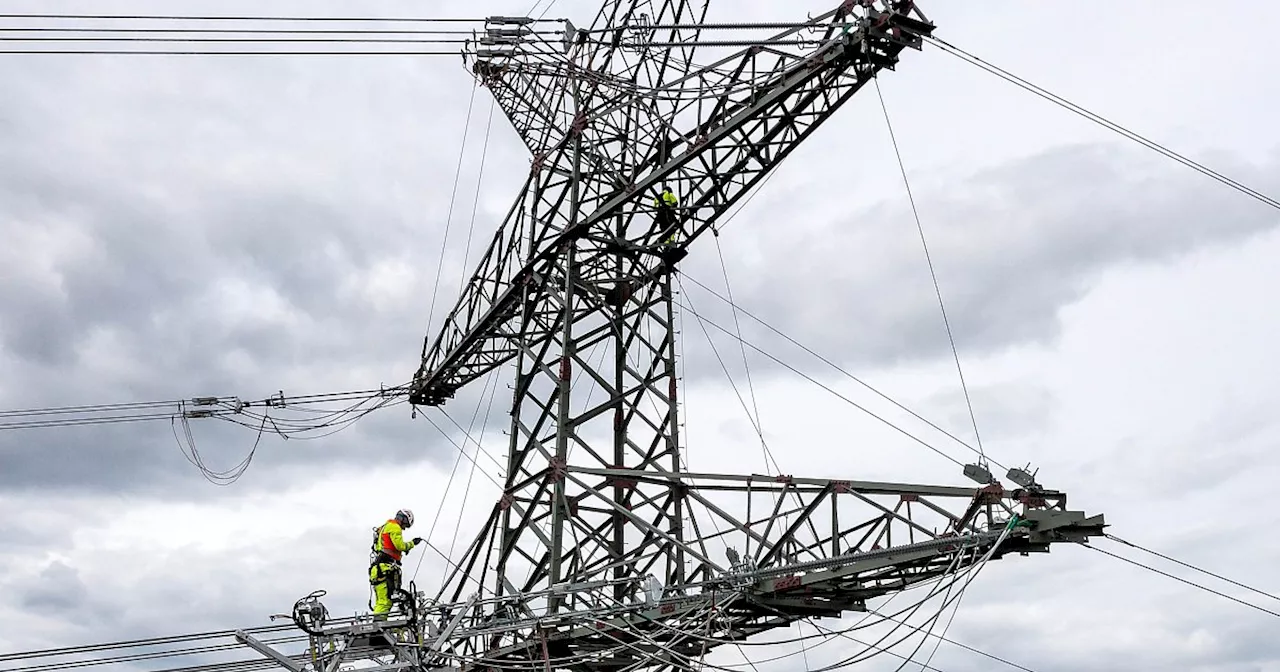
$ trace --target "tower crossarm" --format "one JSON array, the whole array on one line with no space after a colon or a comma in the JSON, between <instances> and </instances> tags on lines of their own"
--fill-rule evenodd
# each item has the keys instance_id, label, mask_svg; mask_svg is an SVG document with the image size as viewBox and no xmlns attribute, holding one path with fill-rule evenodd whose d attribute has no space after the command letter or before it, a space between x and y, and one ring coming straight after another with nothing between
<instances>
[{"instance_id":1,"label":"tower crossarm","mask_svg":"<svg viewBox=\"0 0 1280 672\"><path fill-rule=\"evenodd\" d=\"M630 94L642 87L654 87L687 74L694 67L692 61L707 9L707 0L609 0L603 4L590 30L579 30L565 20L562 40L553 40L513 18L493 17L486 22L487 37L466 52L473 73L493 94L497 102L534 156L546 155L568 133L574 117L573 82L580 78ZM636 36L651 42L661 42L664 47L636 46Z\"/></svg>"},{"instance_id":2,"label":"tower crossarm","mask_svg":"<svg viewBox=\"0 0 1280 672\"><path fill-rule=\"evenodd\" d=\"M630 672L689 669L711 649L804 620L889 609L872 601L919 587L914 611L932 600L940 613L987 562L1085 542L1106 532L1105 516L1067 508L1067 494L1035 484L1008 490L999 481L980 487L884 482L781 475L682 472L567 466L566 477L588 487L575 497L571 522L584 544L593 531L584 524L594 508L622 506L593 484L609 481L630 488L681 490L687 495L687 534L678 540L642 518L629 516L629 549L642 551L615 559L635 569L613 577L601 567L586 567L561 581L498 591L483 580L487 563L461 571L470 575L466 594L430 599L420 592L406 605L403 619L340 618L330 622L316 592L294 605L293 621L310 636L311 669L336 669L343 664L373 663L414 670L542 667L597 672ZM635 541L656 533L682 549L693 567L678 582L653 562L667 553ZM247 636L239 639L284 668L302 670L308 658L287 656Z\"/></svg>"},{"instance_id":3,"label":"tower crossarm","mask_svg":"<svg viewBox=\"0 0 1280 672\"><path fill-rule=\"evenodd\" d=\"M689 494L690 537L678 541L694 565L683 584L657 579L650 553L621 558L637 570L620 579L611 579L599 568L582 573L584 577L537 588L531 584L502 595L483 590L422 605L418 613L434 626L423 647L408 647L402 652L428 670L447 665L534 666L538 664L596 672L687 668L712 648L809 618L826 618L867 611L872 600L938 582L923 600L967 583L968 574L990 560L1050 551L1051 546L1082 542L1104 533L1105 517L1067 509L1065 493L1041 488L966 487L756 474L660 473L644 469L604 469L569 466L571 479L612 479L649 487L681 489ZM327 636L347 632L366 634L369 626L342 623L311 642L318 651L330 648ZM575 506L582 512L594 504L611 507L608 497L589 494ZM633 519L635 536L662 532L643 520ZM556 612L547 607L556 595L573 607ZM584 540L592 531L584 526L580 531Z\"/></svg>"},{"instance_id":4,"label":"tower crossarm","mask_svg":"<svg viewBox=\"0 0 1280 672\"><path fill-rule=\"evenodd\" d=\"M662 667L633 646L620 646L620 641L675 644L672 635L705 628L709 610L718 613L720 631L736 638L787 625L798 620L866 610L868 601L950 576L954 579L978 565L1012 555L1049 552L1051 546L1081 542L1104 533L1105 517L1068 509L1065 493L1039 488L1010 490L997 483L982 488L754 474L666 473L645 469L608 469L568 466L568 478L585 486L574 508L615 507L603 484L623 482L632 487L679 489L687 495L690 536L668 542L682 547L692 566L682 584L646 582L647 573L660 574L662 553L638 542L630 547L638 553L601 560L634 566L621 592L616 581L570 582L551 589L571 594L575 610L555 614L546 610L546 594L531 581L509 596L483 599L475 605L475 615L445 648L462 657L483 654L491 661L529 661L528 643L546 641L551 658L598 650L603 658L582 661L584 670ZM664 536L664 530L636 516L627 516L634 537ZM584 541L595 532L576 514L572 521ZM581 576L603 577L603 567L586 567ZM708 641L700 639L693 655Z\"/></svg>"},{"instance_id":5,"label":"tower crossarm","mask_svg":"<svg viewBox=\"0 0 1280 672\"><path fill-rule=\"evenodd\" d=\"M622 74L590 69L586 54L603 58L587 39L580 58L562 65L565 96L537 98L539 77L552 77L549 62L484 66L486 81L511 118L538 118L546 135L566 134L534 157L527 181L435 340L424 344L423 358L410 392L414 404L439 405L470 381L513 358L523 348L534 348L565 323L589 316L592 310L570 310L547 298L546 287L579 286L600 305L637 292L666 274L696 238L709 229L791 152L882 69L894 67L903 48L918 48L933 25L910 15L848 3L807 23L665 82L628 70ZM650 203L666 184L681 198L672 222L656 218ZM577 251L575 277L564 278L558 259L569 246ZM795 37L809 34L816 48L797 48ZM535 64L545 75L530 74Z\"/></svg>"}]
</instances>

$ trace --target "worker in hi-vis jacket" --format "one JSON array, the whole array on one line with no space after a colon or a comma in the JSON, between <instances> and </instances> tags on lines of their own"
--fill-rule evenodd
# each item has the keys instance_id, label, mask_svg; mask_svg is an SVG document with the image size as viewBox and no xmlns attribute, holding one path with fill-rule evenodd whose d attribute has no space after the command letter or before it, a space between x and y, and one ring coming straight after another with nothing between
<instances>
[{"instance_id":1,"label":"worker in hi-vis jacket","mask_svg":"<svg viewBox=\"0 0 1280 672\"><path fill-rule=\"evenodd\" d=\"M369 580L374 589L376 600L373 606L373 614L384 614L390 611L393 605L393 598L401 589L401 558L424 540L420 537L407 541L403 537L403 531L413 525L414 519L412 511L408 509L401 509L389 520L375 530L369 573Z\"/></svg>"}]
</instances>

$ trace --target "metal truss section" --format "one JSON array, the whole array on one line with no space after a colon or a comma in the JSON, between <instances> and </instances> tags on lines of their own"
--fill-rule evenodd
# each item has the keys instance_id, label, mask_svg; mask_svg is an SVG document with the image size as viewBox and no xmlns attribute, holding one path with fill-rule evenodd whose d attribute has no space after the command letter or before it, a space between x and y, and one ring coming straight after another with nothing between
<instances>
[{"instance_id":1,"label":"metal truss section","mask_svg":"<svg viewBox=\"0 0 1280 672\"><path fill-rule=\"evenodd\" d=\"M526 18L494 17L487 20L486 34L468 54L473 57L473 73L489 88L534 157L543 155L569 134L575 116L574 85L579 78L590 79L600 95L622 95L661 86L664 80L680 78L689 72L707 7L707 0L674 2L631 2L612 0L605 2L590 29L580 31L566 20L563 42L549 41L531 28ZM647 46L645 42L661 42L664 46ZM660 31L654 25L673 26Z\"/></svg>"},{"instance_id":2,"label":"metal truss section","mask_svg":"<svg viewBox=\"0 0 1280 672\"><path fill-rule=\"evenodd\" d=\"M505 494L445 586L441 596L452 601L471 590L476 579L496 594L533 591L538 586L605 577L635 577L639 568L627 558L662 557L663 566L653 569L669 582L683 581L682 555L669 541L681 539L682 499L679 492L637 490L623 477L603 486L615 508L584 495L580 478L567 467L570 463L664 473L678 472L677 414L670 280L629 296L621 286L614 289L612 301L604 302L572 285L559 295L565 301L557 313L584 315L575 323L562 322L550 339L521 353L516 377ZM628 539L623 534L630 516L639 516L663 530L665 536ZM522 571L529 573L523 582L508 578Z\"/></svg>"},{"instance_id":3,"label":"metal truss section","mask_svg":"<svg viewBox=\"0 0 1280 672\"><path fill-rule=\"evenodd\" d=\"M558 67L550 45L534 54L475 59L473 69L493 91L532 148L568 121L567 131L547 153L538 153L523 191L414 380L412 402L442 404L460 385L513 358L517 366L504 495L440 591L439 600L454 603L478 584L492 596L523 595L553 586L610 580L613 601L635 593L648 579L678 587L725 568L685 538L692 526L685 487L615 474L598 478L582 468L671 476L681 472L671 273L687 246L871 78L932 27L903 14L850 4L701 68L678 58L674 73L665 51L644 48L648 34L678 29L688 4L667 2L652 16L675 27L638 31L638 43L615 31L608 47L593 39L594 30L577 34ZM671 184L684 202L674 221L658 222L648 205L661 184ZM598 609L585 592L546 597L546 614ZM559 67L569 94L557 94L549 81L540 92L535 78ZM817 35L817 48L804 52L789 41L803 30ZM602 14L617 18L623 3L610 3ZM622 42L639 49L639 58L627 59Z\"/></svg>"},{"instance_id":4,"label":"metal truss section","mask_svg":"<svg viewBox=\"0 0 1280 672\"><path fill-rule=\"evenodd\" d=\"M903 48L918 48L933 26L917 17L876 9L873 3L845 3L840 8L710 64L695 68L685 56L665 56L642 41L603 40L596 36L626 33L627 25L578 33L566 54L554 55L551 43L519 42L502 56L484 48L473 51L472 69L496 97L534 152L529 178L435 341L428 341L410 392L413 404L440 405L466 383L550 338L562 320L577 320L583 313L560 314L566 300L554 295L570 284L599 292L619 283L634 294L645 284L656 284L687 247L877 73L894 65ZM659 226L649 204L665 183L683 200L674 226ZM668 1L653 16L683 21L692 3ZM814 35L815 49L798 47L791 38L799 34ZM626 3L609 3L603 16L636 16L619 10ZM564 276L572 248L574 275ZM628 59L627 44L640 51L639 57ZM688 39L678 34L662 38L678 42Z\"/></svg>"},{"instance_id":5,"label":"metal truss section","mask_svg":"<svg viewBox=\"0 0 1280 672\"><path fill-rule=\"evenodd\" d=\"M1046 552L1053 543L1084 541L1103 530L1103 518L1067 509L1065 494L1040 488L1030 473L1010 471L1019 490L1007 491L979 464L964 472L984 487L949 487L779 476L687 473L681 459L672 276L690 246L866 84L934 31L912 1L851 0L739 50L735 40L701 41L705 2L608 0L590 30L567 23L563 40L547 41L522 18L492 17L484 38L466 54L471 72L489 89L533 155L528 178L435 340L427 342L409 396L414 405L440 405L477 377L510 362L515 369L504 492L434 597L416 594L405 623L344 626L383 628L382 640L352 629L313 634L312 650L340 651L382 643L380 665L437 668L532 670L562 668L607 672L693 667L707 651L798 620L866 610L868 602L1013 553ZM651 203L668 184L681 200L672 217L657 217ZM350 659L331 654L324 664L335 667Z\"/></svg>"},{"instance_id":6,"label":"metal truss section","mask_svg":"<svg viewBox=\"0 0 1280 672\"><path fill-rule=\"evenodd\" d=\"M279 664L311 671L376 656L383 669L568 669L608 671L694 667L709 650L803 619L865 611L869 600L911 588L989 560L1050 550L1051 544L1076 542L1103 533L1104 517L1068 510L1064 493L1034 488L1008 491L998 484L980 488L914 485L785 476L657 473L651 470L570 468L565 471L566 480L584 485L585 501L617 510L608 484L624 483L628 491L646 487L684 494L689 538L681 542L624 507L630 538L654 536L683 549L687 565L683 584L665 585L655 577L567 581L535 590L501 595L478 591L464 601L420 600L412 617L383 622L363 620L312 629L311 663L299 655ZM663 565L657 550L629 558L641 571ZM281 655L253 647L278 662Z\"/></svg>"},{"instance_id":7,"label":"metal truss section","mask_svg":"<svg viewBox=\"0 0 1280 672\"><path fill-rule=\"evenodd\" d=\"M595 651L605 658L582 666L593 669L640 668L693 661L660 661L652 642L665 643L686 656L701 655L710 645L704 638L693 638L685 651L672 641L709 628L721 632L725 643L810 617L830 617L865 609L868 600L904 590L989 558L1048 551L1051 544L1077 542L1102 533L1104 519L1067 509L1065 493L1036 488L1007 491L999 483L981 488L915 485L781 476L677 473L652 469L606 469L569 466L562 473L572 512L566 522L583 542L566 549L568 577L539 589L537 571L519 591L496 591L478 606L473 621L479 631L463 628L448 652L462 660L483 656L489 662L538 662L529 656L530 642L544 639L551 659ZM618 515L625 519L623 553L593 560L585 550L607 546L588 542L613 526ZM617 651L619 642L638 642L650 637L649 658ZM683 517L677 522L664 512L658 502L679 502ZM609 566L627 566L628 575L605 577ZM498 505L490 522L500 520L504 506ZM630 496L617 499L616 488L623 488ZM595 590L573 590L574 586L593 586Z\"/></svg>"}]
</instances>

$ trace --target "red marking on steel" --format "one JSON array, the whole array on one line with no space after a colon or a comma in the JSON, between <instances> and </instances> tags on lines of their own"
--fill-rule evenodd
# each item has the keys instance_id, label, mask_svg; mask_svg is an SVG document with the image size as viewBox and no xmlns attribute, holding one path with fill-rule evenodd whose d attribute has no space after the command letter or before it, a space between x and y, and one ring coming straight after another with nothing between
<instances>
[{"instance_id":1,"label":"red marking on steel","mask_svg":"<svg viewBox=\"0 0 1280 672\"><path fill-rule=\"evenodd\" d=\"M772 588L775 591L780 591L799 586L801 582L800 577L793 575L792 576L782 577L774 580Z\"/></svg>"},{"instance_id":2,"label":"red marking on steel","mask_svg":"<svg viewBox=\"0 0 1280 672\"><path fill-rule=\"evenodd\" d=\"M544 482L558 482L564 480L567 470L567 465L565 460L557 458L551 460L549 471L544 478Z\"/></svg>"},{"instance_id":3,"label":"red marking on steel","mask_svg":"<svg viewBox=\"0 0 1280 672\"><path fill-rule=\"evenodd\" d=\"M1047 506L1047 502L1044 497L1028 495L1024 495L1019 498L1019 502L1030 508L1043 508Z\"/></svg>"}]
</instances>

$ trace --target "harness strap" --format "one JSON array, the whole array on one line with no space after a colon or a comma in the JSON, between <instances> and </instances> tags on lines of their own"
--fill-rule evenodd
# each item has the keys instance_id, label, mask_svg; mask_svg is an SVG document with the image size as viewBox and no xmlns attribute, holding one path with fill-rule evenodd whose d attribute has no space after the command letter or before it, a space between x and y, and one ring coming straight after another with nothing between
<instances>
[{"instance_id":1,"label":"harness strap","mask_svg":"<svg viewBox=\"0 0 1280 672\"><path fill-rule=\"evenodd\" d=\"M371 563L371 569L375 570L372 574L370 581L371 585L378 585L389 581L397 577L401 574L401 567L399 563L380 562Z\"/></svg>"}]
</instances>

